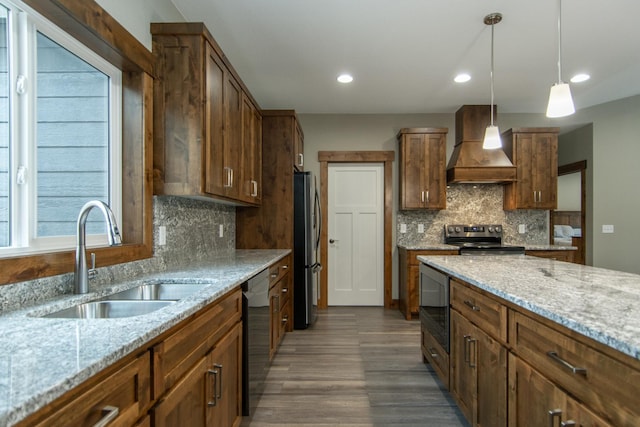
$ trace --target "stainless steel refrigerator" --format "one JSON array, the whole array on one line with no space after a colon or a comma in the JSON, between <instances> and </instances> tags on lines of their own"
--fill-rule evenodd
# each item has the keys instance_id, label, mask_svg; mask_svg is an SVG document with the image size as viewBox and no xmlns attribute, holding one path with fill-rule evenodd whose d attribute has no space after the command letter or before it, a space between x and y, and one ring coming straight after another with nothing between
<instances>
[{"instance_id":1,"label":"stainless steel refrigerator","mask_svg":"<svg viewBox=\"0 0 640 427\"><path fill-rule=\"evenodd\" d=\"M321 267L319 260L319 250L322 219L321 215L319 197L314 178L310 172L294 172L294 242L293 255L294 277L294 314L294 329L305 329L315 322L317 315L317 304L319 297L319 274Z\"/></svg>"}]
</instances>

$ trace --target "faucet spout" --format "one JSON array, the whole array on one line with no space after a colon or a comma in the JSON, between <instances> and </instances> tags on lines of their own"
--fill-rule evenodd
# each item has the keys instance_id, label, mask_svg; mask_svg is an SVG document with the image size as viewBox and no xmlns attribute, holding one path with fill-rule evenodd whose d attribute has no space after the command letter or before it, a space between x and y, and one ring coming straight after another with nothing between
<instances>
[{"instance_id":1,"label":"faucet spout","mask_svg":"<svg viewBox=\"0 0 640 427\"><path fill-rule=\"evenodd\" d=\"M88 293L88 272L86 252L86 223L88 215L92 208L98 208L102 213L107 226L107 234L109 246L118 246L122 244L122 239L113 212L107 204L98 200L88 201L81 209L77 221L77 230L75 268L74 277L75 293L80 294Z\"/></svg>"}]
</instances>

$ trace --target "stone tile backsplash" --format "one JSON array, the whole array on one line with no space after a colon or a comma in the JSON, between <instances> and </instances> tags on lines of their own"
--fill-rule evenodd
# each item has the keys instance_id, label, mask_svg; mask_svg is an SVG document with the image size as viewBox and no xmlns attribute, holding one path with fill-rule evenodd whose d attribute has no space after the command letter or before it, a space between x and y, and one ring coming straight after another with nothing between
<instances>
[{"instance_id":1,"label":"stone tile backsplash","mask_svg":"<svg viewBox=\"0 0 640 427\"><path fill-rule=\"evenodd\" d=\"M174 264L196 261L207 256L223 255L235 251L235 207L214 203L168 196L154 196L153 216L154 244L154 254L152 258L100 268L100 259L96 260L98 274L90 283L90 290L122 281L133 279L147 273L162 271ZM41 279L0 286L0 314L4 311L20 308L73 292L73 272ZM167 242L163 247L158 245L159 225L166 226ZM223 224L223 237L219 237L219 224Z\"/></svg>"},{"instance_id":2,"label":"stone tile backsplash","mask_svg":"<svg viewBox=\"0 0 640 427\"><path fill-rule=\"evenodd\" d=\"M544 245L549 243L549 212L542 210L527 210L503 211L503 187L498 184L452 184L447 189L447 209L436 211L398 211L396 227L397 245L414 246L443 243L444 235L444 224L450 224L481 223L502 224L504 229L504 243L520 245ZM518 224L526 224L526 233L518 234ZM400 224L407 224L407 233L400 233ZM424 224L424 233L418 233L418 224Z\"/></svg>"}]
</instances>

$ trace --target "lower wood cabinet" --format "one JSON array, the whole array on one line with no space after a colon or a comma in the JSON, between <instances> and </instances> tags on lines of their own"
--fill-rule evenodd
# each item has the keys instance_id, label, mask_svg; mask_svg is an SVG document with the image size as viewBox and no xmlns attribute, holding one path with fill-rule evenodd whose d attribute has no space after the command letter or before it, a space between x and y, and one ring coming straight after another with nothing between
<instances>
[{"instance_id":1,"label":"lower wood cabinet","mask_svg":"<svg viewBox=\"0 0 640 427\"><path fill-rule=\"evenodd\" d=\"M290 260L290 256L287 256L277 263L271 266L269 271L270 275L269 305L270 307L270 358L273 358L286 332L292 330L292 308L291 287Z\"/></svg>"},{"instance_id":2,"label":"lower wood cabinet","mask_svg":"<svg viewBox=\"0 0 640 427\"><path fill-rule=\"evenodd\" d=\"M606 426L610 425L591 411L574 399L532 367L511 353L509 359L509 396L508 400L509 406L508 410L509 416L508 426L513 427L544 426L580 426L585 427Z\"/></svg>"},{"instance_id":3,"label":"lower wood cabinet","mask_svg":"<svg viewBox=\"0 0 640 427\"><path fill-rule=\"evenodd\" d=\"M402 247L398 247L399 255L399 308L407 320L418 319L420 301L419 300L419 267L420 263L417 259L417 256L439 255L457 255L459 250L413 250Z\"/></svg>"},{"instance_id":4,"label":"lower wood cabinet","mask_svg":"<svg viewBox=\"0 0 640 427\"><path fill-rule=\"evenodd\" d=\"M470 423L475 426L506 426L507 362L507 350L502 344L488 335L455 310L451 310L451 327L450 390L462 412Z\"/></svg>"},{"instance_id":5,"label":"lower wood cabinet","mask_svg":"<svg viewBox=\"0 0 640 427\"><path fill-rule=\"evenodd\" d=\"M153 425L158 427L173 426L239 426L241 419L241 402L240 393L242 370L240 360L242 348L242 324L236 324L223 338L218 341L210 353L200 359L193 367L158 403L152 411Z\"/></svg>"},{"instance_id":6,"label":"lower wood cabinet","mask_svg":"<svg viewBox=\"0 0 640 427\"><path fill-rule=\"evenodd\" d=\"M71 390L71 399L66 395L18 425L23 426L87 426L102 425L125 426L133 425L145 414L150 401L150 353L146 351L136 358L107 369L98 375L99 379L89 381L81 386L80 394L74 393L80 390Z\"/></svg>"}]
</instances>

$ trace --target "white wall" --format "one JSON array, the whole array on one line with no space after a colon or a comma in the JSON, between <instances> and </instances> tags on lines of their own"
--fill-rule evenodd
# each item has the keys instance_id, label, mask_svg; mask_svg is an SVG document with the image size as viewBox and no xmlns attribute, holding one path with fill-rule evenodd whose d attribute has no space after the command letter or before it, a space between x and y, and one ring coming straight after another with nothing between
<instances>
[{"instance_id":1,"label":"white wall","mask_svg":"<svg viewBox=\"0 0 640 427\"><path fill-rule=\"evenodd\" d=\"M170 0L95 0L102 7L122 25L147 48L151 51L152 45L150 27L150 22L181 22L185 20Z\"/></svg>"}]
</instances>

